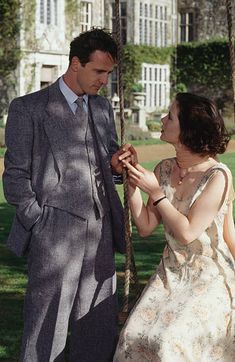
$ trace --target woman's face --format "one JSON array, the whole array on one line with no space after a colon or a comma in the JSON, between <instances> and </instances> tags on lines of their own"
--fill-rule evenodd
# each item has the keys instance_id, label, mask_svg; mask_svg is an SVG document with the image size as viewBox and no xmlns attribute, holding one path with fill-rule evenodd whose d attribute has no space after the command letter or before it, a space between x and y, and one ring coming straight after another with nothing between
<instances>
[{"instance_id":1,"label":"woman's face","mask_svg":"<svg viewBox=\"0 0 235 362\"><path fill-rule=\"evenodd\" d=\"M178 116L179 110L178 111L178 106L176 101L173 101L169 109L169 110L168 114L161 119L162 125L162 127L160 139L169 143L174 144L172 145L179 143L180 127Z\"/></svg>"}]
</instances>

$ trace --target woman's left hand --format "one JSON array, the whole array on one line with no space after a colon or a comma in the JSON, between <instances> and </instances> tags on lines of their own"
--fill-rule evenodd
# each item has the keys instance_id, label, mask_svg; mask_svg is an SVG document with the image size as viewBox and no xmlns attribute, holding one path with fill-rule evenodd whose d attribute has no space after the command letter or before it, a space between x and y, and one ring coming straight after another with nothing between
<instances>
[{"instance_id":1,"label":"woman's left hand","mask_svg":"<svg viewBox=\"0 0 235 362\"><path fill-rule=\"evenodd\" d=\"M122 162L124 163L128 170L128 175L130 178L130 182L135 185L139 187L139 188L150 196L150 195L159 194L159 191L162 192L158 181L154 173L144 168L139 164L138 163L133 166L129 163L124 160Z\"/></svg>"}]
</instances>

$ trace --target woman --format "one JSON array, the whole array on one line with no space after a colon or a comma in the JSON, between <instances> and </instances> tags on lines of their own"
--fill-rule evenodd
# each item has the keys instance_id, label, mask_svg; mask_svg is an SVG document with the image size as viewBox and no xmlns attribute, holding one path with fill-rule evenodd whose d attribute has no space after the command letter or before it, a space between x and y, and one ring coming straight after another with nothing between
<instances>
[{"instance_id":1,"label":"woman","mask_svg":"<svg viewBox=\"0 0 235 362\"><path fill-rule=\"evenodd\" d=\"M125 153L120 158L128 169L129 181L129 202L134 221L141 236L148 236L162 222L165 229L166 244L161 262L142 294L123 328L114 358L116 362L128 361L199 362L211 362L216 361L235 362L235 235L232 210L232 202L234 198L231 173L225 165L217 161L216 155L225 151L229 138L222 119L214 103L205 98L187 93L179 93L170 107L169 113L162 119L161 139L173 145L176 151L176 157L164 160L158 164L153 172L148 171L138 164L132 165L125 159ZM145 207L140 193L140 189L149 195L148 203ZM136 152L130 147L134 156Z\"/></svg>"}]
</instances>

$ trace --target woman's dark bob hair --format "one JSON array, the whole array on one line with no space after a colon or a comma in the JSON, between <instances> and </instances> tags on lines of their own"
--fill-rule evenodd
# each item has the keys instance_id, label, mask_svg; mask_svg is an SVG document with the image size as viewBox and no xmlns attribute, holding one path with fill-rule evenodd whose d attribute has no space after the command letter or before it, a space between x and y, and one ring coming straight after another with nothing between
<instances>
[{"instance_id":1,"label":"woman's dark bob hair","mask_svg":"<svg viewBox=\"0 0 235 362\"><path fill-rule=\"evenodd\" d=\"M190 149L192 152L200 154L213 156L224 153L228 144L230 137L225 127L224 121L217 108L214 102L206 98L189 93L178 93L175 98L178 106L179 112L178 116L180 125L180 142Z\"/></svg>"}]
</instances>

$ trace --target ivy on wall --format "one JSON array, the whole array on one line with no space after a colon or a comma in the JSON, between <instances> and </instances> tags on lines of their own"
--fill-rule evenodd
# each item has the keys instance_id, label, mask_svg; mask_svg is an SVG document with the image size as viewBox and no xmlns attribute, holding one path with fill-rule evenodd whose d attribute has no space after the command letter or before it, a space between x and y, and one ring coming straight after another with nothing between
<instances>
[{"instance_id":1,"label":"ivy on wall","mask_svg":"<svg viewBox=\"0 0 235 362\"><path fill-rule=\"evenodd\" d=\"M38 47L38 42L36 38L35 30L36 24L36 0L23 0L22 3L21 18L22 16L22 25L21 27L24 32L24 35L25 45L27 49L34 50L36 51Z\"/></svg>"},{"instance_id":2,"label":"ivy on wall","mask_svg":"<svg viewBox=\"0 0 235 362\"><path fill-rule=\"evenodd\" d=\"M73 37L73 33L77 28L80 21L79 20L79 14L80 4L78 4L77 0L65 0L65 12L67 21L66 22L66 34L69 41L71 41Z\"/></svg>"},{"instance_id":3,"label":"ivy on wall","mask_svg":"<svg viewBox=\"0 0 235 362\"><path fill-rule=\"evenodd\" d=\"M20 50L18 46L18 40L20 29L19 11L20 5L20 0L0 0L0 118L2 118L8 107L9 94L15 83L15 78L13 73L20 59L21 54Z\"/></svg>"},{"instance_id":4,"label":"ivy on wall","mask_svg":"<svg viewBox=\"0 0 235 362\"><path fill-rule=\"evenodd\" d=\"M229 48L227 39L218 39L218 40L196 43L190 43L178 45L176 56L177 67L175 71L176 84L184 84L189 91L210 97L216 101L219 107L223 110L228 107L232 99L232 89L231 70L229 60Z\"/></svg>"},{"instance_id":5,"label":"ivy on wall","mask_svg":"<svg viewBox=\"0 0 235 362\"><path fill-rule=\"evenodd\" d=\"M186 84L190 88L197 86L195 85L205 86L209 90L213 91L213 92L219 88L224 90L230 87L230 77L229 50L227 40L219 40L197 43L190 43L179 45L177 47L177 64L176 75L177 81Z\"/></svg>"},{"instance_id":6,"label":"ivy on wall","mask_svg":"<svg viewBox=\"0 0 235 362\"><path fill-rule=\"evenodd\" d=\"M130 96L136 85L141 77L141 64L145 62L151 64L167 64L171 65L172 61L172 56L174 52L174 47L157 48L152 46L143 45L139 45L127 44L123 48L123 73L124 95L127 105L130 103Z\"/></svg>"},{"instance_id":7,"label":"ivy on wall","mask_svg":"<svg viewBox=\"0 0 235 362\"><path fill-rule=\"evenodd\" d=\"M130 102L130 95L134 89L136 84L141 77L141 65L143 62L151 64L169 64L171 73L171 97L179 91L186 91L186 90L210 97L217 101L218 105L222 108L231 98L232 87L231 78L231 73L229 61L229 51L227 39L218 39L213 41L189 43L178 44L177 47L157 48L144 45L138 45L128 44L123 47L123 72L124 96L128 105Z\"/></svg>"}]
</instances>

